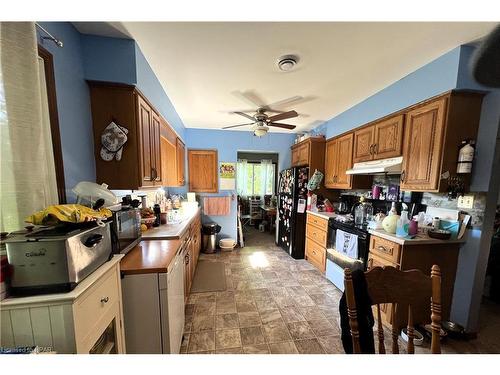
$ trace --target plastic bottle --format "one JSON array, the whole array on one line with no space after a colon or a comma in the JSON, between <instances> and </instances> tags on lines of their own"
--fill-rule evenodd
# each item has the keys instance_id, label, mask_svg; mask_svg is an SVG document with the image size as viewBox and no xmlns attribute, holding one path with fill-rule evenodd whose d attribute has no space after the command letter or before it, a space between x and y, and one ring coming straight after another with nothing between
<instances>
[{"instance_id":1,"label":"plastic bottle","mask_svg":"<svg viewBox=\"0 0 500 375\"><path fill-rule=\"evenodd\" d=\"M388 216L397 215L396 202L392 202L391 209L389 211Z\"/></svg>"},{"instance_id":2,"label":"plastic bottle","mask_svg":"<svg viewBox=\"0 0 500 375\"><path fill-rule=\"evenodd\" d=\"M409 234L409 224L410 220L408 218L408 212L407 210L408 208L406 204L403 204L403 210L402 210L400 218L398 220L396 228L396 235L397 237L401 237L403 238L408 236Z\"/></svg>"}]
</instances>

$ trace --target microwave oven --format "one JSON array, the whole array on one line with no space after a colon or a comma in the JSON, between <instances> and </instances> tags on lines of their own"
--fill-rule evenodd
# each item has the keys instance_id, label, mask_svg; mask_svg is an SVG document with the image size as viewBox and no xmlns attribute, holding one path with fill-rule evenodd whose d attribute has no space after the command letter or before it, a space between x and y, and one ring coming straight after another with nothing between
<instances>
[{"instance_id":1,"label":"microwave oven","mask_svg":"<svg viewBox=\"0 0 500 375\"><path fill-rule=\"evenodd\" d=\"M112 246L113 254L126 254L137 245L138 245L141 240L141 221L140 210L136 208L131 208L127 209L122 209L118 211L113 211L111 227Z\"/></svg>"}]
</instances>

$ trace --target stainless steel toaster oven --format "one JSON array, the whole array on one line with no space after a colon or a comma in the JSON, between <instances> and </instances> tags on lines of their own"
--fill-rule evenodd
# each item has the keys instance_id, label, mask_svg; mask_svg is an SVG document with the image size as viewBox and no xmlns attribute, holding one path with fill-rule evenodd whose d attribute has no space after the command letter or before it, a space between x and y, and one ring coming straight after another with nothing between
<instances>
[{"instance_id":1,"label":"stainless steel toaster oven","mask_svg":"<svg viewBox=\"0 0 500 375\"><path fill-rule=\"evenodd\" d=\"M104 226L92 225L84 228L73 226L62 226L44 229L21 235L17 235L5 241L6 245L8 262L11 268L11 275L9 283L9 294L16 296L22 296L51 293L68 292L75 288L77 284L108 260L112 252L110 226L107 222Z\"/></svg>"}]
</instances>

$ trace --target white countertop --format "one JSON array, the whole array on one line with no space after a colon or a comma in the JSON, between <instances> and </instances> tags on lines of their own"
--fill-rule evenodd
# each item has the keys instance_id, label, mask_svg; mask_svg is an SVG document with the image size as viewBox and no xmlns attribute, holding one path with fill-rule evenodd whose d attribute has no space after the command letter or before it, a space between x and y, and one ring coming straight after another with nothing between
<instances>
[{"instance_id":1,"label":"white countertop","mask_svg":"<svg viewBox=\"0 0 500 375\"><path fill-rule=\"evenodd\" d=\"M39 295L24 297L10 297L1 301L0 302L0 308L4 307L17 306L28 304L63 302L71 302L77 298L109 270L117 264L126 255L118 254L113 256L110 260L105 263L79 283L72 291L65 293L60 293Z\"/></svg>"},{"instance_id":2,"label":"white countertop","mask_svg":"<svg viewBox=\"0 0 500 375\"><path fill-rule=\"evenodd\" d=\"M197 216L202 208L198 207L181 222L177 224L163 224L158 227L154 227L142 233L142 240L152 240L175 239L179 239L187 229L191 223Z\"/></svg>"},{"instance_id":3,"label":"white countertop","mask_svg":"<svg viewBox=\"0 0 500 375\"><path fill-rule=\"evenodd\" d=\"M401 245L420 245L431 244L436 245L445 244L462 243L466 242L466 235L460 239L443 240L431 238L424 234L419 234L414 238L402 238L398 237L394 234L389 233L382 229L368 229L368 232L372 235L383 238Z\"/></svg>"}]
</instances>

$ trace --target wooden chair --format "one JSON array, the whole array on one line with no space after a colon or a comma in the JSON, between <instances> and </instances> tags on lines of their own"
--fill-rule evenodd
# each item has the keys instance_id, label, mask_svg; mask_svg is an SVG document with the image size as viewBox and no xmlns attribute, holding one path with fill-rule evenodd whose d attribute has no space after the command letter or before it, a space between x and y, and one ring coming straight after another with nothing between
<instances>
[{"instance_id":1,"label":"wooden chair","mask_svg":"<svg viewBox=\"0 0 500 375\"><path fill-rule=\"evenodd\" d=\"M436 354L441 353L440 344L441 314L441 274L439 266L433 264L430 277L419 270L400 271L393 267L375 267L364 273L372 306L376 305L376 311L378 346L379 354L385 354L384 333L381 316L381 304L391 303L393 320L392 329L392 354L399 354L398 339L400 327L394 322L397 305L408 306L408 316L407 331L408 339L407 348L408 354L414 354L414 317L412 311L412 305L425 298L430 301L432 335L431 344L431 353ZM353 343L353 352L361 354L356 305L352 275L350 270L346 268L344 272L344 279L350 329Z\"/></svg>"}]
</instances>

